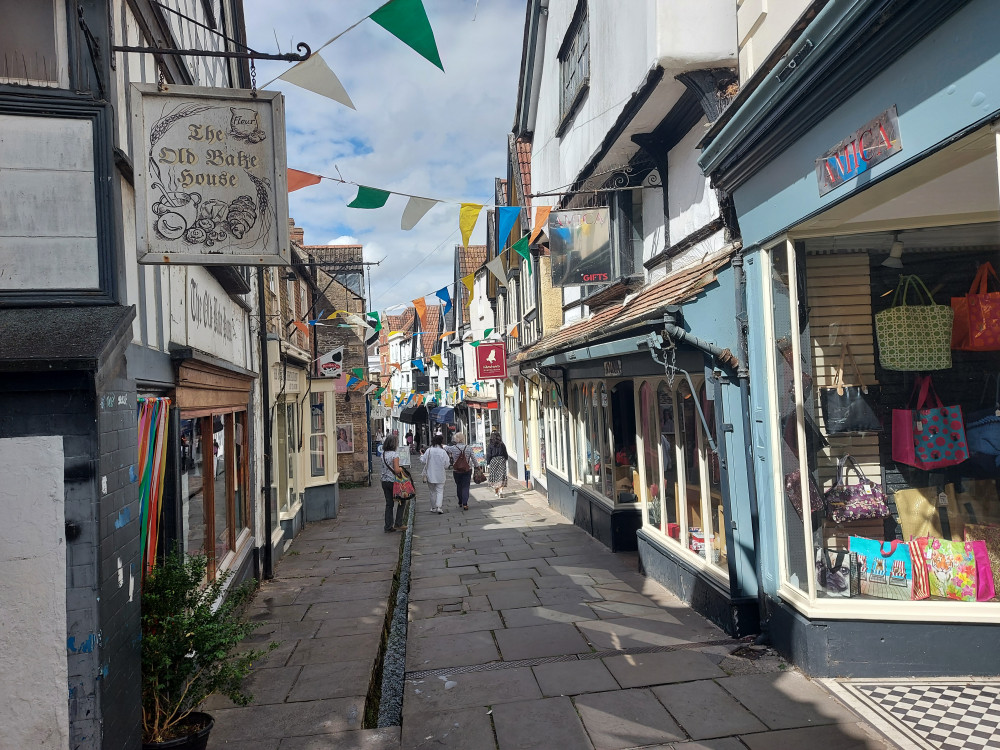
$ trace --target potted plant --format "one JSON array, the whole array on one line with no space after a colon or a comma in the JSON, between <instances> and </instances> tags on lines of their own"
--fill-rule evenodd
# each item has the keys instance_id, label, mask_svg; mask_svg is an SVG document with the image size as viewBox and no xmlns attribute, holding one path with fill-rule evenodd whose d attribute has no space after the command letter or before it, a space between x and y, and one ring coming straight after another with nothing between
<instances>
[{"instance_id":1,"label":"potted plant","mask_svg":"<svg viewBox=\"0 0 1000 750\"><path fill-rule=\"evenodd\" d=\"M238 705L247 705L253 697L242 690L242 683L251 670L253 661L279 645L272 641L265 650L237 650L238 645L260 625L247 620L246 608L256 586L255 579L226 590L232 572L228 571L206 585L207 557L173 552L164 561L146 575L141 595L143 749L162 748L204 750L214 721L208 714L195 711L201 702L214 693L221 693Z\"/></svg>"}]
</instances>

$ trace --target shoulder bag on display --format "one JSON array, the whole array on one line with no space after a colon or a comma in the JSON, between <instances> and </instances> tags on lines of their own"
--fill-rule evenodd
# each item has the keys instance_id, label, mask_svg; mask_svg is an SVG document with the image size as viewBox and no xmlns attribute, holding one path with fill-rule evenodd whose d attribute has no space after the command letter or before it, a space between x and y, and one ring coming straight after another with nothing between
<instances>
[{"instance_id":1,"label":"shoulder bag on display","mask_svg":"<svg viewBox=\"0 0 1000 750\"><path fill-rule=\"evenodd\" d=\"M896 540L885 542L858 537L849 537L849 551L857 554L861 594L886 599L910 600L912 596L913 582L913 571L910 547L904 542Z\"/></svg>"},{"instance_id":2,"label":"shoulder bag on display","mask_svg":"<svg viewBox=\"0 0 1000 750\"><path fill-rule=\"evenodd\" d=\"M868 479L852 456L845 454L838 462L837 482L826 494L827 516L836 523L869 519L880 519L890 515L890 510L886 502L882 486ZM847 485L848 473L852 469L859 480L857 484Z\"/></svg>"},{"instance_id":3,"label":"shoulder bag on display","mask_svg":"<svg viewBox=\"0 0 1000 750\"><path fill-rule=\"evenodd\" d=\"M926 559L926 548L928 540L925 536L907 542L910 549L912 568L912 600L922 600L930 597L929 572Z\"/></svg>"},{"instance_id":4,"label":"shoulder bag on display","mask_svg":"<svg viewBox=\"0 0 1000 750\"><path fill-rule=\"evenodd\" d=\"M980 266L974 278L968 294L963 297L955 297L951 299L951 306L954 312L954 318L951 342L951 349L970 351L1000 351L1000 292L989 292L988 288L990 276L1000 284L1000 280L991 264L987 262Z\"/></svg>"},{"instance_id":5,"label":"shoulder bag on display","mask_svg":"<svg viewBox=\"0 0 1000 750\"><path fill-rule=\"evenodd\" d=\"M879 351L879 361L884 369L903 371L925 371L952 368L951 341L954 313L951 307L935 304L926 286L919 277L905 275L900 277L892 302L892 306L875 314L875 326ZM926 304L908 304L907 299L911 292L922 302L926 299Z\"/></svg>"},{"instance_id":6,"label":"shoulder bag on display","mask_svg":"<svg viewBox=\"0 0 1000 750\"><path fill-rule=\"evenodd\" d=\"M985 558L985 561L989 566L993 580L995 592L1000 590L1000 527L969 523L964 526L965 540L973 541L977 565L977 571L985 572L981 558Z\"/></svg>"},{"instance_id":7,"label":"shoulder bag on display","mask_svg":"<svg viewBox=\"0 0 1000 750\"><path fill-rule=\"evenodd\" d=\"M850 433L881 431L882 425L878 416L874 389L865 384L846 339L841 345L840 357L833 388L820 388L820 400L827 435ZM854 372L854 385L846 385L844 378L845 359L849 360Z\"/></svg>"},{"instance_id":8,"label":"shoulder bag on display","mask_svg":"<svg viewBox=\"0 0 1000 750\"><path fill-rule=\"evenodd\" d=\"M970 542L973 547L977 573L977 601L988 601L994 599L996 594L992 566L985 541L974 540Z\"/></svg>"},{"instance_id":9,"label":"shoulder bag on display","mask_svg":"<svg viewBox=\"0 0 1000 750\"><path fill-rule=\"evenodd\" d=\"M816 568L818 588L824 592L824 596L829 598L836 597L846 598L851 596L850 580L851 576L849 552L845 549L838 549L816 548Z\"/></svg>"},{"instance_id":10,"label":"shoulder bag on display","mask_svg":"<svg viewBox=\"0 0 1000 750\"><path fill-rule=\"evenodd\" d=\"M913 408L892 410L892 457L894 461L925 470L937 469L960 464L969 457L961 406L944 406L934 390L930 376L917 376L913 392L918 395L914 404L912 394L910 404Z\"/></svg>"},{"instance_id":11,"label":"shoulder bag on display","mask_svg":"<svg viewBox=\"0 0 1000 750\"><path fill-rule=\"evenodd\" d=\"M785 475L785 489L788 499L799 518L803 519L802 510L803 506L801 489L800 470L795 470ZM813 513L824 509L824 500L814 479L810 474L808 480L810 508Z\"/></svg>"},{"instance_id":12,"label":"shoulder bag on display","mask_svg":"<svg viewBox=\"0 0 1000 750\"><path fill-rule=\"evenodd\" d=\"M977 570L973 542L952 541L935 538L929 538L926 548L925 555L929 572L930 592L932 596L941 596L961 601L977 601Z\"/></svg>"}]
</instances>

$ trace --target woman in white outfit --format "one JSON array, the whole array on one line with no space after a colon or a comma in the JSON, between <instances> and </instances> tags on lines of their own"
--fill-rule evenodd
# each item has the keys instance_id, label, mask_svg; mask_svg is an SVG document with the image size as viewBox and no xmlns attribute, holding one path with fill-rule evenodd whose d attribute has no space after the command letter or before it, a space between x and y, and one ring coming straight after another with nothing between
<instances>
[{"instance_id":1,"label":"woman in white outfit","mask_svg":"<svg viewBox=\"0 0 1000 750\"><path fill-rule=\"evenodd\" d=\"M432 446L423 453L421 460L425 466L424 470L428 486L431 506L431 512L442 514L443 496L446 474L446 470L450 461L450 457L443 447L443 436L435 435L432 442Z\"/></svg>"}]
</instances>

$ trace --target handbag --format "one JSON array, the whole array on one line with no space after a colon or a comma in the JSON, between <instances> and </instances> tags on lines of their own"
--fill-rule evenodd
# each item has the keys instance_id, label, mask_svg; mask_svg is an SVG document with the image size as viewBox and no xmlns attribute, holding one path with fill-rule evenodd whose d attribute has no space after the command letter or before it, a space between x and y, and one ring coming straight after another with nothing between
<instances>
[{"instance_id":1,"label":"handbag","mask_svg":"<svg viewBox=\"0 0 1000 750\"><path fill-rule=\"evenodd\" d=\"M482 467L477 466L473 472L473 476L472 478L474 483L479 484L483 483L487 477L486 473Z\"/></svg>"},{"instance_id":2,"label":"handbag","mask_svg":"<svg viewBox=\"0 0 1000 750\"><path fill-rule=\"evenodd\" d=\"M788 498L799 518L803 519L802 510L803 506L801 492L800 470L795 470L785 475L785 491ZM815 481L810 474L808 482L810 505L811 512L823 511L824 505L823 498Z\"/></svg>"},{"instance_id":3,"label":"handbag","mask_svg":"<svg viewBox=\"0 0 1000 750\"><path fill-rule=\"evenodd\" d=\"M913 574L911 552L907 543L896 540L885 542L852 536L849 540L850 553L856 553L861 594L886 599L910 600L912 596Z\"/></svg>"},{"instance_id":4,"label":"handbag","mask_svg":"<svg viewBox=\"0 0 1000 750\"><path fill-rule=\"evenodd\" d=\"M886 502L882 485L870 481L852 456L845 454L838 462L837 482L826 494L827 517L837 523L860 520L885 518L890 515L890 510ZM859 479L859 484L851 485L846 484L847 474L851 468Z\"/></svg>"},{"instance_id":5,"label":"handbag","mask_svg":"<svg viewBox=\"0 0 1000 750\"><path fill-rule=\"evenodd\" d=\"M984 549L982 554L979 547L974 547L977 565L977 574L981 569L981 558L984 557L989 564L994 584L994 591L1000 591L1000 527L969 523L965 525L965 538L970 541L982 543Z\"/></svg>"},{"instance_id":6,"label":"handbag","mask_svg":"<svg viewBox=\"0 0 1000 750\"><path fill-rule=\"evenodd\" d=\"M954 312L951 307L935 304L926 286L919 277L905 275L900 278L890 307L875 314L875 327L879 350L879 360L884 369L904 371L926 371L952 368L951 345ZM926 297L927 304L908 304L907 299L911 289L922 299L921 290Z\"/></svg>"},{"instance_id":7,"label":"handbag","mask_svg":"<svg viewBox=\"0 0 1000 750\"><path fill-rule=\"evenodd\" d=\"M394 474L393 489L393 499L400 503L404 503L416 496L415 490L410 473L406 468L401 466L400 472ZM383 457L383 462L391 471L391 467L387 460Z\"/></svg>"},{"instance_id":8,"label":"handbag","mask_svg":"<svg viewBox=\"0 0 1000 750\"><path fill-rule=\"evenodd\" d=\"M831 598L836 597L845 598L851 596L850 578L851 574L849 551L841 549L816 548L816 563L817 587L822 590L825 597Z\"/></svg>"},{"instance_id":9,"label":"handbag","mask_svg":"<svg viewBox=\"0 0 1000 750\"><path fill-rule=\"evenodd\" d=\"M1000 375L996 374L987 377L981 404L985 402L990 377L996 378L996 386L993 408L982 408L969 414L965 428L971 464L976 468L975 475L996 476L1000 467Z\"/></svg>"},{"instance_id":10,"label":"handbag","mask_svg":"<svg viewBox=\"0 0 1000 750\"><path fill-rule=\"evenodd\" d=\"M977 573L973 546L973 542L957 542L930 537L927 544L925 555L929 571L930 590L931 596L941 596L961 601L975 601L977 594Z\"/></svg>"},{"instance_id":11,"label":"handbag","mask_svg":"<svg viewBox=\"0 0 1000 750\"><path fill-rule=\"evenodd\" d=\"M918 393L915 408L894 409L892 413L892 457L894 461L926 470L948 467L964 462L969 456L961 406L944 406L934 390L930 376L917 376L914 387L914 393Z\"/></svg>"},{"instance_id":12,"label":"handbag","mask_svg":"<svg viewBox=\"0 0 1000 750\"><path fill-rule=\"evenodd\" d=\"M977 581L977 601L988 601L993 599L996 593L992 568L985 541L971 540L976 565Z\"/></svg>"},{"instance_id":13,"label":"handbag","mask_svg":"<svg viewBox=\"0 0 1000 750\"><path fill-rule=\"evenodd\" d=\"M990 275L1000 284L1000 280L991 264L987 261L979 267L971 285L969 292L965 297L951 297L951 304L954 314L951 342L951 349L970 351L1000 351L1000 292L989 292L988 288Z\"/></svg>"},{"instance_id":14,"label":"handbag","mask_svg":"<svg viewBox=\"0 0 1000 750\"><path fill-rule=\"evenodd\" d=\"M841 352L833 387L820 389L820 400L827 435L861 432L877 432L882 430L882 425L877 413L876 398L864 381L846 339L841 345ZM853 368L856 385L846 385L844 379L845 358L849 360Z\"/></svg>"},{"instance_id":15,"label":"handbag","mask_svg":"<svg viewBox=\"0 0 1000 750\"><path fill-rule=\"evenodd\" d=\"M930 594L929 579L929 572L925 553L928 540L926 536L906 542L910 548L912 571L912 600L921 600L929 598Z\"/></svg>"}]
</instances>

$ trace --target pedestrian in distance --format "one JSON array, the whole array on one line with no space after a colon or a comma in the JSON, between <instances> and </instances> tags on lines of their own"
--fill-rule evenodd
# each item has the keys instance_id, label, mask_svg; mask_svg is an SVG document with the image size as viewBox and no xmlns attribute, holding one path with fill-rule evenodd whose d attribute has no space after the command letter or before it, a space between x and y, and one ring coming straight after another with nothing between
<instances>
[{"instance_id":1,"label":"pedestrian in distance","mask_svg":"<svg viewBox=\"0 0 1000 750\"><path fill-rule=\"evenodd\" d=\"M428 486L432 513L443 514L443 498L446 470L451 460L448 453L443 446L443 436L435 434L430 448L420 457L425 466L425 473Z\"/></svg>"},{"instance_id":2,"label":"pedestrian in distance","mask_svg":"<svg viewBox=\"0 0 1000 750\"><path fill-rule=\"evenodd\" d=\"M453 444L445 448L451 458L454 478L456 485L459 504L463 511L468 510L469 493L473 470L476 465L476 459L472 448L467 445L464 433L455 433Z\"/></svg>"},{"instance_id":3,"label":"pedestrian in distance","mask_svg":"<svg viewBox=\"0 0 1000 750\"><path fill-rule=\"evenodd\" d=\"M507 471L508 453L499 433L494 431L487 446L486 457L488 480L497 497L503 497L503 492L507 485Z\"/></svg>"},{"instance_id":4,"label":"pedestrian in distance","mask_svg":"<svg viewBox=\"0 0 1000 750\"><path fill-rule=\"evenodd\" d=\"M397 476L403 474L397 450L397 435L392 435L384 440L380 478L385 500L384 525L384 532L388 533L406 528L403 521L408 503L396 503L393 494L393 486Z\"/></svg>"}]
</instances>

